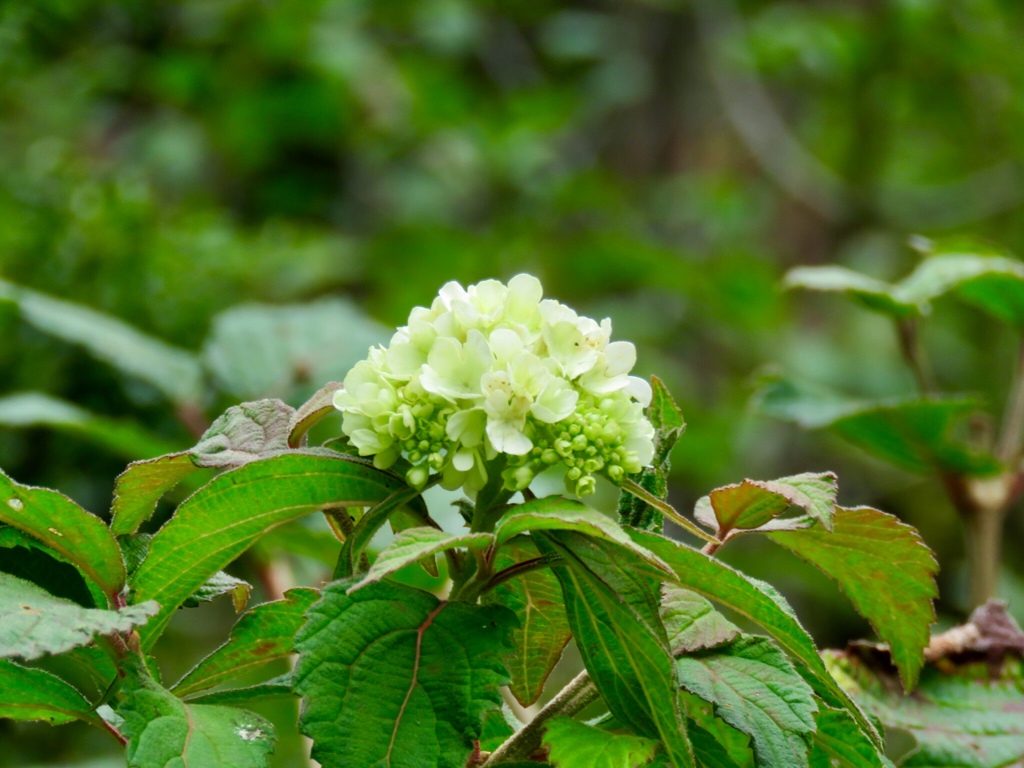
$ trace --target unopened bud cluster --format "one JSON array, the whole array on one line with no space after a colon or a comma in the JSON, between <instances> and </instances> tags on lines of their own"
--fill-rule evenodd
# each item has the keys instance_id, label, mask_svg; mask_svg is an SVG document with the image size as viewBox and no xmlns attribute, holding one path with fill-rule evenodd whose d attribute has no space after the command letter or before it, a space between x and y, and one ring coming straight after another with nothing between
<instances>
[{"instance_id":1,"label":"unopened bud cluster","mask_svg":"<svg viewBox=\"0 0 1024 768\"><path fill-rule=\"evenodd\" d=\"M629 374L637 356L631 342L610 342L611 323L582 317L558 301L544 300L538 279L522 273L505 285L492 279L466 288L452 281L444 286L430 308L416 307L386 347L375 348L351 370L334 401L343 414L343 432L362 456L373 456L376 467L390 468L401 455L412 465L406 476L411 485L422 488L431 474L440 473L442 485L451 489L463 487L472 495L487 482L489 472L500 466L506 489L524 490L537 474L554 465L564 465L568 491L581 496L594 491L596 474L603 474L616 483L649 463L653 455L653 429L642 413L652 396L648 382Z\"/></svg>"}]
</instances>

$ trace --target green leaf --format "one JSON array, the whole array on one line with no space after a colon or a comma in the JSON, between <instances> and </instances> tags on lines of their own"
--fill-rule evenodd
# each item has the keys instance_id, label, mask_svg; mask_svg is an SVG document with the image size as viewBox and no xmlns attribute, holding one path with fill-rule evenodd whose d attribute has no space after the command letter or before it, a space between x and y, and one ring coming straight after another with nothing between
<instances>
[{"instance_id":1,"label":"green leaf","mask_svg":"<svg viewBox=\"0 0 1024 768\"><path fill-rule=\"evenodd\" d=\"M151 516L159 499L185 479L204 468L231 468L287 450L291 419L296 411L279 400L262 400L233 406L215 420L192 449L133 463L117 479L113 504L111 529L115 535L132 534Z\"/></svg>"},{"instance_id":2,"label":"green leaf","mask_svg":"<svg viewBox=\"0 0 1024 768\"><path fill-rule=\"evenodd\" d=\"M1024 325L1024 264L1014 259L991 255L948 253L935 255L923 260L911 274L900 282L898 290L907 300L923 304L953 291L963 300L976 306L1003 322L1018 326Z\"/></svg>"},{"instance_id":3,"label":"green leaf","mask_svg":"<svg viewBox=\"0 0 1024 768\"><path fill-rule=\"evenodd\" d=\"M551 747L548 760L559 768L640 768L650 762L658 745L657 741L637 736L615 734L563 717L552 719L547 725L543 742Z\"/></svg>"},{"instance_id":4,"label":"green leaf","mask_svg":"<svg viewBox=\"0 0 1024 768\"><path fill-rule=\"evenodd\" d=\"M585 665L611 713L637 735L660 739L671 763L676 766L695 766L679 704L677 679L667 637L658 615L658 585L644 561L605 541L587 537L576 532L553 530L533 535L541 552L556 551L565 562L552 568L562 587L567 617Z\"/></svg>"},{"instance_id":5,"label":"green leaf","mask_svg":"<svg viewBox=\"0 0 1024 768\"><path fill-rule=\"evenodd\" d=\"M680 692L680 698L688 719L688 728L698 762L703 768L754 768L756 763L749 736L741 732L714 714L715 706L682 688Z\"/></svg>"},{"instance_id":6,"label":"green leaf","mask_svg":"<svg viewBox=\"0 0 1024 768\"><path fill-rule=\"evenodd\" d=\"M323 299L301 304L281 306L250 304L230 308L213 319L211 333L204 346L203 359L221 387L239 398L253 399L272 396L290 399L297 394L302 398L312 394L315 388L310 382L341 381L354 364L365 357L370 346L387 341L389 331L370 319L353 305L340 299Z\"/></svg>"},{"instance_id":7,"label":"green leaf","mask_svg":"<svg viewBox=\"0 0 1024 768\"><path fill-rule=\"evenodd\" d=\"M785 599L768 585L750 578L726 565L699 552L659 536L640 531L630 531L630 536L657 555L673 569L676 583L744 616L765 630L792 659L800 663L816 693L827 701L850 711L860 726L877 740L878 736L873 727L851 698L826 669L811 638L799 623Z\"/></svg>"},{"instance_id":8,"label":"green leaf","mask_svg":"<svg viewBox=\"0 0 1024 768\"><path fill-rule=\"evenodd\" d=\"M212 575L183 602L184 607L195 607L202 602L209 602L224 594L230 594L236 613L244 610L252 590L252 585L223 571L218 571ZM120 537L118 541L122 548L130 581L148 555L153 534L135 534Z\"/></svg>"},{"instance_id":9,"label":"green leaf","mask_svg":"<svg viewBox=\"0 0 1024 768\"><path fill-rule=\"evenodd\" d=\"M132 422L112 419L97 415L66 401L38 392L21 392L0 397L0 426L17 428L46 427L89 441L108 450L116 455L130 459L158 455L173 450L174 446Z\"/></svg>"},{"instance_id":10,"label":"green leaf","mask_svg":"<svg viewBox=\"0 0 1024 768\"><path fill-rule=\"evenodd\" d=\"M188 703L214 704L236 706L258 701L273 699L288 698L295 696L293 674L289 672L264 682L240 688L223 689L210 692L203 692L183 697Z\"/></svg>"},{"instance_id":11,"label":"green leaf","mask_svg":"<svg viewBox=\"0 0 1024 768\"><path fill-rule=\"evenodd\" d=\"M817 709L811 689L795 670L783 653L767 638L745 635L728 645L714 650L682 655L676 662L678 676L683 687L714 705L716 714L735 728L751 737L759 765L769 768L788 768L806 763L808 750L806 736L815 729L814 713Z\"/></svg>"},{"instance_id":12,"label":"green leaf","mask_svg":"<svg viewBox=\"0 0 1024 768\"><path fill-rule=\"evenodd\" d=\"M838 419L829 426L830 430L861 449L910 472L928 474L936 470L975 475L990 475L1001 469L995 458L972 449L954 437L955 427L967 417L978 411L978 403L968 399L934 400L908 400L877 404Z\"/></svg>"},{"instance_id":13,"label":"green leaf","mask_svg":"<svg viewBox=\"0 0 1024 768\"><path fill-rule=\"evenodd\" d=\"M647 409L646 414L656 432L656 444L660 442L660 450L655 449L656 463L663 462L674 445L685 429L686 425L681 411L675 402L666 386L657 376L651 376L652 394L651 402Z\"/></svg>"},{"instance_id":14,"label":"green leaf","mask_svg":"<svg viewBox=\"0 0 1024 768\"><path fill-rule=\"evenodd\" d=\"M288 447L297 448L305 444L308 431L314 425L329 414L337 412L333 404L334 395L343 387L343 383L333 381L326 384L301 406L293 414L289 424L288 437Z\"/></svg>"},{"instance_id":15,"label":"green leaf","mask_svg":"<svg viewBox=\"0 0 1024 768\"><path fill-rule=\"evenodd\" d=\"M82 346L94 356L127 374L150 384L177 403L193 403L200 401L203 391L201 370L197 359L189 352L173 347L158 339L146 335L121 320L77 304L61 300L0 280L0 301L11 301L17 305L24 320L42 331L70 343Z\"/></svg>"},{"instance_id":16,"label":"green leaf","mask_svg":"<svg viewBox=\"0 0 1024 768\"><path fill-rule=\"evenodd\" d=\"M458 535L429 527L417 527L401 531L380 553L365 576L350 588L352 591L360 589L422 559L456 547L465 547L473 549L482 549L494 544L495 536L488 533L469 533Z\"/></svg>"},{"instance_id":17,"label":"green leaf","mask_svg":"<svg viewBox=\"0 0 1024 768\"><path fill-rule=\"evenodd\" d=\"M847 712L823 707L815 715L816 729L813 735L813 746L809 759L809 768L892 768L892 763L878 752L870 740L856 724Z\"/></svg>"},{"instance_id":18,"label":"green leaf","mask_svg":"<svg viewBox=\"0 0 1024 768\"><path fill-rule=\"evenodd\" d=\"M92 712L92 706L78 690L61 679L44 670L24 667L5 659L0 659L0 718L9 718L17 720L43 720L54 726L77 719L93 722L97 719Z\"/></svg>"},{"instance_id":19,"label":"green leaf","mask_svg":"<svg viewBox=\"0 0 1024 768\"><path fill-rule=\"evenodd\" d=\"M524 708L537 701L542 693L545 682L571 636L558 581L552 572L546 568L529 571L503 582L482 597L484 604L500 604L513 611L519 620L519 626L511 632L515 653L508 659L512 679L508 689ZM494 569L497 573L516 564L541 557L529 536L519 536L505 543L497 552L494 562Z\"/></svg>"},{"instance_id":20,"label":"green leaf","mask_svg":"<svg viewBox=\"0 0 1024 768\"><path fill-rule=\"evenodd\" d=\"M502 657L510 651L508 634L516 619L503 607L441 602L427 593L390 582L377 582L348 595L352 581L338 581L325 587L320 601L309 610L309 622L301 631L294 646L301 655L296 669L296 691L306 699L301 729L314 740L313 758L325 765L461 768L480 737L484 714L500 705L499 686L509 680Z\"/></svg>"},{"instance_id":21,"label":"green leaf","mask_svg":"<svg viewBox=\"0 0 1024 768\"><path fill-rule=\"evenodd\" d=\"M143 461L133 462L116 480L112 509L111 532L116 536L134 534L142 523L151 517L158 501L167 493L188 477L200 470L189 452L178 452Z\"/></svg>"},{"instance_id":22,"label":"green leaf","mask_svg":"<svg viewBox=\"0 0 1024 768\"><path fill-rule=\"evenodd\" d=\"M286 591L284 599L259 605L242 615L232 630L229 640L201 661L170 689L177 695L183 697L222 684L271 661L291 654L294 637L305 621L305 613L318 597L319 593L315 589L298 588Z\"/></svg>"},{"instance_id":23,"label":"green leaf","mask_svg":"<svg viewBox=\"0 0 1024 768\"><path fill-rule=\"evenodd\" d=\"M481 751L493 752L519 729L522 724L504 703L501 710L489 710L484 717L479 743Z\"/></svg>"},{"instance_id":24,"label":"green leaf","mask_svg":"<svg viewBox=\"0 0 1024 768\"><path fill-rule=\"evenodd\" d=\"M811 518L819 522L829 531L832 527L832 517L838 490L835 473L805 473L772 481L745 480L741 483L718 488L698 501L695 510L695 518L705 526L717 531L716 538L723 539L732 531L756 529L773 520L793 506L799 507Z\"/></svg>"},{"instance_id":25,"label":"green leaf","mask_svg":"<svg viewBox=\"0 0 1024 768\"><path fill-rule=\"evenodd\" d=\"M129 768L162 768L166 766L201 766L205 768L267 768L274 745L274 728L267 720L251 712L232 707L185 703L152 680L143 670L139 659L124 686L128 696L117 712L124 720L124 734L128 737L127 754Z\"/></svg>"},{"instance_id":26,"label":"green leaf","mask_svg":"<svg viewBox=\"0 0 1024 768\"><path fill-rule=\"evenodd\" d=\"M720 613L714 609L710 602L694 592L670 583L662 584L662 593L660 614L668 636L670 647L674 655L712 648L734 640L739 634L740 630Z\"/></svg>"},{"instance_id":27,"label":"green leaf","mask_svg":"<svg viewBox=\"0 0 1024 768\"><path fill-rule=\"evenodd\" d=\"M252 589L252 585L245 581L232 576L222 571L218 571L210 577L192 593L183 605L187 607L195 607L202 602L209 602L222 595L230 594L236 613L242 612L248 602Z\"/></svg>"},{"instance_id":28,"label":"green leaf","mask_svg":"<svg viewBox=\"0 0 1024 768\"><path fill-rule=\"evenodd\" d=\"M253 462L220 475L182 504L173 517L152 539L148 556L131 579L136 601L155 599L161 605L160 611L140 633L144 648L150 648L176 609L213 574L227 565L270 529L323 507L340 505L367 506L405 486L400 479L342 455L317 455L290 453Z\"/></svg>"},{"instance_id":29,"label":"green leaf","mask_svg":"<svg viewBox=\"0 0 1024 768\"><path fill-rule=\"evenodd\" d=\"M54 595L71 600L85 607L104 607L108 604L106 595L82 575L76 567L40 541L21 530L5 524L0 524L0 545L4 550L0 559L0 571L34 583Z\"/></svg>"},{"instance_id":30,"label":"green leaf","mask_svg":"<svg viewBox=\"0 0 1024 768\"><path fill-rule=\"evenodd\" d=\"M96 636L127 632L145 623L148 617L155 613L157 606L152 602L113 610L85 608L69 600L55 597L36 585L5 573L0 573L0 657L15 657L31 660L46 654L56 654L91 643Z\"/></svg>"},{"instance_id":31,"label":"green leaf","mask_svg":"<svg viewBox=\"0 0 1024 768\"><path fill-rule=\"evenodd\" d=\"M929 640L929 629L935 618L932 601L938 594L934 579L938 567L933 555L914 528L904 524L892 515L867 507L848 509L837 507L832 533L814 527L802 530L770 533L769 538L792 551L836 581L861 615L868 619L881 639L890 645L892 657L907 691L913 688L924 661L923 650Z\"/></svg>"},{"instance_id":32,"label":"green leaf","mask_svg":"<svg viewBox=\"0 0 1024 768\"><path fill-rule=\"evenodd\" d=\"M17 484L0 471L0 520L31 535L73 565L89 579L108 597L119 593L124 585L126 576L120 548L103 521L81 508L70 499L56 491Z\"/></svg>"},{"instance_id":33,"label":"green leaf","mask_svg":"<svg viewBox=\"0 0 1024 768\"><path fill-rule=\"evenodd\" d=\"M787 273L784 283L787 288L798 288L822 292L840 293L869 309L899 319L921 314L924 309L923 302L915 302L912 297L903 295L901 288L844 267L835 265L813 267L797 267Z\"/></svg>"},{"instance_id":34,"label":"green leaf","mask_svg":"<svg viewBox=\"0 0 1024 768\"><path fill-rule=\"evenodd\" d=\"M561 530L578 532L590 537L607 540L629 551L668 573L668 568L649 552L634 542L620 525L604 514L579 502L557 496L551 496L515 506L511 511L500 519L496 525L494 531L499 546L518 535L528 532Z\"/></svg>"},{"instance_id":35,"label":"green leaf","mask_svg":"<svg viewBox=\"0 0 1024 768\"><path fill-rule=\"evenodd\" d=\"M406 510L414 511L416 515L425 521L429 521L420 495L421 491L406 485L397 476L388 474L395 480L399 487L386 497L366 511L355 524L350 535L346 537L339 554L334 574L335 578L347 578L356 573L360 555L370 543L373 537L388 519ZM414 502L419 502L420 508L414 510L413 506Z\"/></svg>"},{"instance_id":36,"label":"green leaf","mask_svg":"<svg viewBox=\"0 0 1024 768\"><path fill-rule=\"evenodd\" d=\"M222 468L237 467L250 462L288 449L291 420L296 411L280 400L264 399L232 406L214 421L190 452L196 466Z\"/></svg>"},{"instance_id":37,"label":"green leaf","mask_svg":"<svg viewBox=\"0 0 1024 768\"><path fill-rule=\"evenodd\" d=\"M873 402L844 401L805 392L783 380L766 384L756 396L759 409L768 415L796 423L807 429L827 429L874 456L913 473L930 474L936 470L982 476L1000 472L1001 466L993 456L974 450L956 437L956 428L967 417L979 410L978 402L969 398L928 399L904 398Z\"/></svg>"},{"instance_id":38,"label":"green leaf","mask_svg":"<svg viewBox=\"0 0 1024 768\"><path fill-rule=\"evenodd\" d=\"M911 696L903 696L893 675L853 655L831 652L826 657L830 667L855 695L868 712L878 717L887 728L896 728L909 732L917 741L919 747L901 762L901 768L1005 768L1018 762L1024 754L1024 719L1021 715L1024 674L1020 659L1009 659L995 673L987 660L957 665L946 663L942 669L928 665L922 672L918 687Z\"/></svg>"}]
</instances>

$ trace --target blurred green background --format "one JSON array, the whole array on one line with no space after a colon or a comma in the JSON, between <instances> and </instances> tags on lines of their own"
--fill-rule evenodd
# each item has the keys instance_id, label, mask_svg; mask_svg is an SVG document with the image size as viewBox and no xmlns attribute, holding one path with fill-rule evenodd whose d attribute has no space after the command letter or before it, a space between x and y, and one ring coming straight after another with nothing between
<instances>
[{"instance_id":1,"label":"blurred green background","mask_svg":"<svg viewBox=\"0 0 1024 768\"><path fill-rule=\"evenodd\" d=\"M940 558L943 617L954 621L963 609L962 529L936 481L892 470L835 440L764 419L748 405L759 376L772 365L794 377L865 397L909 394L913 388L889 324L837 299L781 292L781 275L796 264L840 263L888 280L904 275L917 261L907 237L973 237L1024 253L1024 5L1008 0L885 0L629 2L334 0L198 0L138 3L91 0L10 0L0 5L0 278L109 313L204 360L206 383L185 408L151 385L28 323L14 303L0 301L0 399L31 390L74 404L108 428L46 428L9 398L0 431L0 467L20 482L57 487L97 514L106 512L114 479L127 461L190 445L201 427L232 402L273 394L297 405L326 378L335 377L445 283L534 272L551 295L592 316L613 318L615 336L637 343L640 373L661 375L682 405L690 427L674 454L673 502L683 510L718 484L816 470L839 471L842 503L876 505L918 526ZM998 418L1017 340L972 310L939 302L925 337L943 388L982 395ZM783 589L820 643L832 646L870 633L829 582L790 557L741 540L722 556ZM69 726L58 732L0 722L0 765L75 764L109 751L106 737ZM179 672L221 641L232 619L225 603L183 622L169 666ZM1009 527L1005 594L1023 593L1020 519ZM304 305L300 310L221 312L253 303ZM296 759L284 743L280 765Z\"/></svg>"}]
</instances>

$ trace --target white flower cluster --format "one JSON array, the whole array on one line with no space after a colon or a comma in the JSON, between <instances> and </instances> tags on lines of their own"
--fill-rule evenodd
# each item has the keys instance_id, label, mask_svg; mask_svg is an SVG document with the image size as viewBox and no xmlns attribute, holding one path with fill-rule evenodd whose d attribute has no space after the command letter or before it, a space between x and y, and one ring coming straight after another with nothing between
<instances>
[{"instance_id":1,"label":"white flower cluster","mask_svg":"<svg viewBox=\"0 0 1024 768\"><path fill-rule=\"evenodd\" d=\"M373 456L376 467L388 468L403 454L412 466L405 475L412 486L423 487L431 473L442 473L442 486L452 489L463 487L472 495L488 481L488 470L500 469L507 490L524 490L538 472L557 464L565 464L567 489L580 496L594 491L597 472L616 482L647 465L653 456L653 428L642 412L652 397L649 383L629 374L637 356L632 342L610 342L611 321L598 323L553 300L543 300L541 283L531 275L519 274L506 285L491 279L465 289L457 282L446 283L430 308L416 307L386 347L377 347L350 371L333 402L343 413L343 431L361 456Z\"/></svg>"}]
</instances>

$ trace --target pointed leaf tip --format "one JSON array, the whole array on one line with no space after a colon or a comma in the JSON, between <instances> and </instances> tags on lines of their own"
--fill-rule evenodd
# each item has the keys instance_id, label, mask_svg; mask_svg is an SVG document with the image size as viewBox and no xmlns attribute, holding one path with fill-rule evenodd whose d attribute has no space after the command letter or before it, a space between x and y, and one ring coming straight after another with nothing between
<instances>
[{"instance_id":1,"label":"pointed leaf tip","mask_svg":"<svg viewBox=\"0 0 1024 768\"><path fill-rule=\"evenodd\" d=\"M868 619L881 639L890 645L893 660L906 690L913 689L924 661L924 649L929 641L929 629L935 618L933 602L938 593L934 578L938 568L935 558L916 530L889 514L867 507L848 509L837 506L832 533L817 527L799 530L768 533L772 540L789 549L836 581L861 615Z\"/></svg>"}]
</instances>

